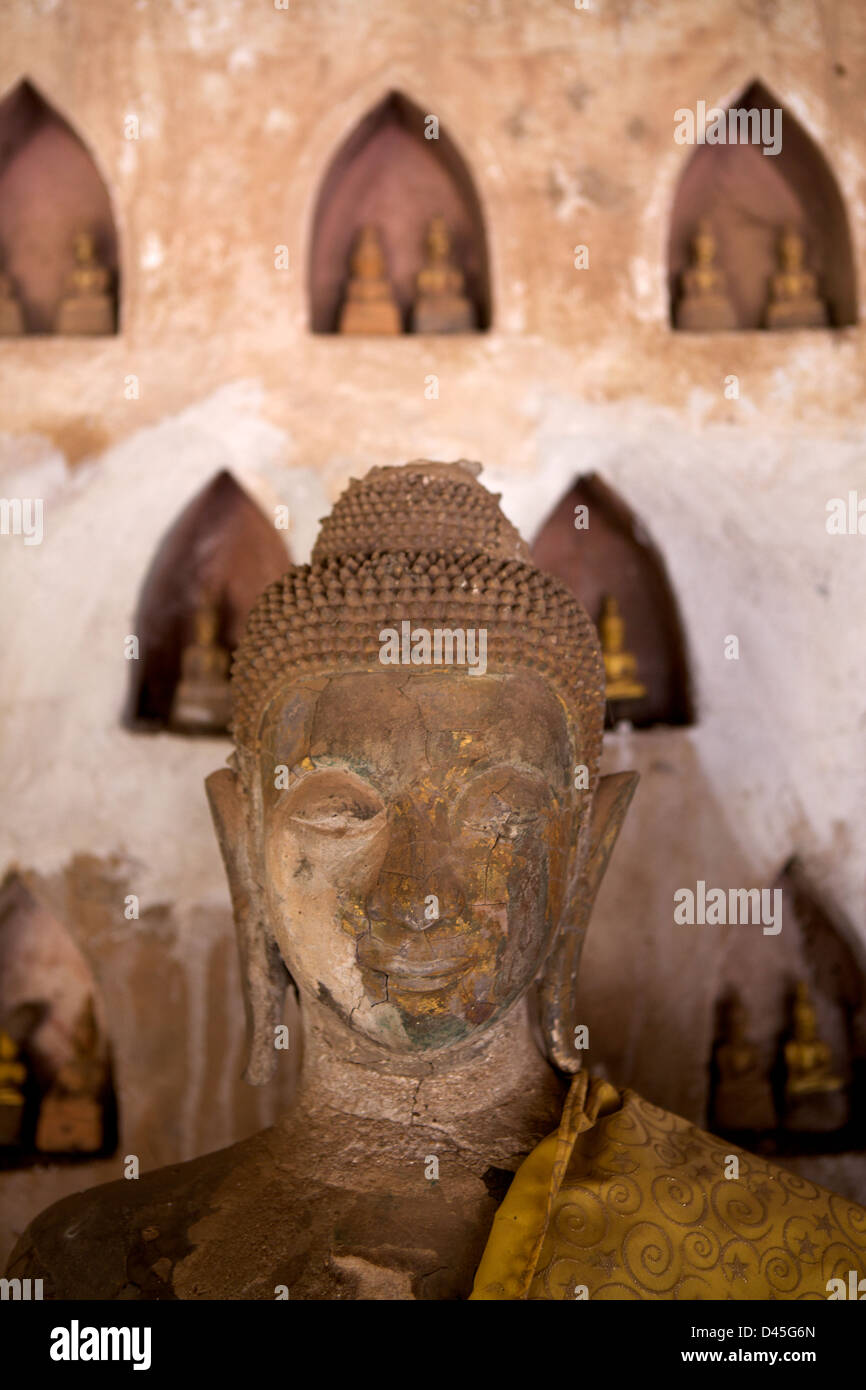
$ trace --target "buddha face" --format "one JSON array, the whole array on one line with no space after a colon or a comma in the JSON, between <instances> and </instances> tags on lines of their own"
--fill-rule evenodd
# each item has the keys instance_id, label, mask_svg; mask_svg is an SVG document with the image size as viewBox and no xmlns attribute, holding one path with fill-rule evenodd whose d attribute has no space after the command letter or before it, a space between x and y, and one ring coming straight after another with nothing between
<instances>
[{"instance_id":1,"label":"buddha face","mask_svg":"<svg viewBox=\"0 0 866 1390\"><path fill-rule=\"evenodd\" d=\"M384 277L385 267L384 257L378 232L374 226L367 225L362 228L357 240L353 256L353 268L358 276L363 279L380 279Z\"/></svg>"},{"instance_id":2,"label":"buddha face","mask_svg":"<svg viewBox=\"0 0 866 1390\"><path fill-rule=\"evenodd\" d=\"M493 1023L526 991L547 955L562 911L567 862L575 828L573 766L577 759L562 708L540 680L528 675L468 675L451 671L408 676L397 672L352 674L294 686L270 707L262 733L261 877L270 929L302 994L315 996L361 1034L394 1051L428 1052L454 1046Z\"/></svg>"},{"instance_id":3,"label":"buddha face","mask_svg":"<svg viewBox=\"0 0 866 1390\"><path fill-rule=\"evenodd\" d=\"M798 270L802 267L803 257L803 244L801 238L795 230L788 228L781 237L779 242L781 260L784 268L790 271Z\"/></svg>"},{"instance_id":4,"label":"buddha face","mask_svg":"<svg viewBox=\"0 0 866 1390\"><path fill-rule=\"evenodd\" d=\"M437 216L431 220L428 231L428 248L431 258L438 261L443 261L448 259L450 252L450 234L443 218Z\"/></svg>"},{"instance_id":5,"label":"buddha face","mask_svg":"<svg viewBox=\"0 0 866 1390\"><path fill-rule=\"evenodd\" d=\"M86 263L93 259L95 251L94 240L92 234L88 232L78 232L74 239L74 250L76 258L80 263Z\"/></svg>"}]
</instances>

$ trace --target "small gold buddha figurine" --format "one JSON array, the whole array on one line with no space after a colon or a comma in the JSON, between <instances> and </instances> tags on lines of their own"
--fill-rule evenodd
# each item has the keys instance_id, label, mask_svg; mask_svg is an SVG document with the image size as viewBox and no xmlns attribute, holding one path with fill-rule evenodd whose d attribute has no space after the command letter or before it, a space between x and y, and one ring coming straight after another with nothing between
<instances>
[{"instance_id":1,"label":"small gold buddha figurine","mask_svg":"<svg viewBox=\"0 0 866 1390\"><path fill-rule=\"evenodd\" d=\"M735 994L728 1000L724 1015L724 1035L715 1053L716 1079L712 1105L715 1128L729 1132L760 1132L775 1129L776 1120L772 1089L756 1047L747 1037L747 1013L742 1003Z\"/></svg>"},{"instance_id":2,"label":"small gold buddha figurine","mask_svg":"<svg viewBox=\"0 0 866 1390\"><path fill-rule=\"evenodd\" d=\"M23 1087L27 1076L26 1066L18 1060L19 1048L11 1036L0 1028L0 1148L16 1148L20 1143L25 1103Z\"/></svg>"},{"instance_id":3,"label":"small gold buddha figurine","mask_svg":"<svg viewBox=\"0 0 866 1390\"><path fill-rule=\"evenodd\" d=\"M60 1067L41 1105L36 1132L36 1147L38 1151L48 1153L97 1153L102 1147L104 1138L103 1103L107 1080L107 1064L96 1021L92 998L88 998L77 1019L72 1032L73 1057Z\"/></svg>"},{"instance_id":4,"label":"small gold buddha figurine","mask_svg":"<svg viewBox=\"0 0 866 1390\"><path fill-rule=\"evenodd\" d=\"M680 297L675 310L675 324L678 329L699 332L731 330L737 328L736 313L728 296L725 276L715 265L717 242L708 220L700 220L691 244L692 264L682 273L680 281Z\"/></svg>"},{"instance_id":5,"label":"small gold buddha figurine","mask_svg":"<svg viewBox=\"0 0 866 1390\"><path fill-rule=\"evenodd\" d=\"M181 659L181 677L175 693L170 721L172 726L180 731L219 734L227 730L231 713L230 690L228 676L230 653L216 641L220 617L216 605L207 599L194 613L194 640L184 648Z\"/></svg>"},{"instance_id":6,"label":"small gold buddha figurine","mask_svg":"<svg viewBox=\"0 0 866 1390\"><path fill-rule=\"evenodd\" d=\"M816 276L804 266L805 249L803 239L791 226L785 228L779 239L777 251L779 268L770 280L769 298L764 325L771 330L827 326L828 321L827 307L818 294Z\"/></svg>"},{"instance_id":7,"label":"small gold buddha figurine","mask_svg":"<svg viewBox=\"0 0 866 1390\"><path fill-rule=\"evenodd\" d=\"M604 598L599 625L599 629L606 679L606 697L608 701L641 699L647 695L646 687L637 679L637 659L625 646L625 625L616 599L609 595Z\"/></svg>"},{"instance_id":8,"label":"small gold buddha figurine","mask_svg":"<svg viewBox=\"0 0 866 1390\"><path fill-rule=\"evenodd\" d=\"M793 1012L793 1035L784 1046L785 1073L785 1123L787 1128L799 1130L832 1130L844 1126L849 1115L844 1079L834 1071L831 1051L828 1045L818 1037L816 1011L810 999L808 986L804 980L797 983Z\"/></svg>"},{"instance_id":9,"label":"small gold buddha figurine","mask_svg":"<svg viewBox=\"0 0 866 1390\"><path fill-rule=\"evenodd\" d=\"M22 312L20 304L15 295L11 279L4 271L0 270L0 337L13 336L22 336L25 332Z\"/></svg>"},{"instance_id":10,"label":"small gold buddha figurine","mask_svg":"<svg viewBox=\"0 0 866 1390\"><path fill-rule=\"evenodd\" d=\"M385 255L377 228L370 224L361 227L350 258L351 272L339 321L339 332L346 334L367 334L378 335L397 334L402 331L401 313L387 277Z\"/></svg>"},{"instance_id":11,"label":"small gold buddha figurine","mask_svg":"<svg viewBox=\"0 0 866 1390\"><path fill-rule=\"evenodd\" d=\"M464 275L453 262L450 231L444 217L436 216L430 222L427 233L425 262L417 277L417 291L412 313L412 330L417 333L451 333L472 331L476 326L477 320L474 306L464 293Z\"/></svg>"},{"instance_id":12,"label":"small gold buddha figurine","mask_svg":"<svg viewBox=\"0 0 866 1390\"><path fill-rule=\"evenodd\" d=\"M75 266L67 277L56 320L57 334L76 336L113 334L115 330L114 304L110 290L111 272L97 261L94 238L90 232L82 231L74 239Z\"/></svg>"}]
</instances>

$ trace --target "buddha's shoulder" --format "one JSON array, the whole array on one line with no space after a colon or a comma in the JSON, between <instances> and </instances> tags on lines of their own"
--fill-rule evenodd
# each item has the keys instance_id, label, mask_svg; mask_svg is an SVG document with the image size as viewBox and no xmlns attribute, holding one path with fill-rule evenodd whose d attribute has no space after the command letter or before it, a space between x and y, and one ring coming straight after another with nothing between
<instances>
[{"instance_id":1,"label":"buddha's shoulder","mask_svg":"<svg viewBox=\"0 0 866 1390\"><path fill-rule=\"evenodd\" d=\"M265 1163L269 1131L264 1131L236 1144L185 1162L160 1168L133 1178L124 1178L70 1195L48 1207L28 1225L13 1250L6 1273L7 1278L42 1279L44 1299L173 1299L171 1271L195 1246L190 1228L225 1202L234 1187L244 1187L244 1173Z\"/></svg>"},{"instance_id":2,"label":"buddha's shoulder","mask_svg":"<svg viewBox=\"0 0 866 1390\"><path fill-rule=\"evenodd\" d=\"M657 1209L660 1216L688 1219L726 1239L772 1237L793 1254L809 1259L813 1248L845 1247L866 1262L866 1208L849 1198L833 1192L783 1166L714 1135L626 1090L620 1108L603 1119L600 1129L601 1150L596 1149L595 1164L629 1178L640 1190L642 1210Z\"/></svg>"}]
</instances>

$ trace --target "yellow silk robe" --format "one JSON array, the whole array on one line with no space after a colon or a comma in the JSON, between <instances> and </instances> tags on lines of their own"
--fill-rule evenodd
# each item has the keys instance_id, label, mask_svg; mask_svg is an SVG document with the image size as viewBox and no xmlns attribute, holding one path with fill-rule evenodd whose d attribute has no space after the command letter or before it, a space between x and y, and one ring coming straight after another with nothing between
<instances>
[{"instance_id":1,"label":"yellow silk robe","mask_svg":"<svg viewBox=\"0 0 866 1390\"><path fill-rule=\"evenodd\" d=\"M558 1131L539 1144L521 1166L496 1217L475 1280L472 1299L665 1299L698 1300L827 1299L829 1279L848 1281L850 1270L866 1275L866 1209L702 1131L631 1093L579 1072L571 1087ZM732 1154L739 1162L738 1178L726 1177Z\"/></svg>"}]
</instances>

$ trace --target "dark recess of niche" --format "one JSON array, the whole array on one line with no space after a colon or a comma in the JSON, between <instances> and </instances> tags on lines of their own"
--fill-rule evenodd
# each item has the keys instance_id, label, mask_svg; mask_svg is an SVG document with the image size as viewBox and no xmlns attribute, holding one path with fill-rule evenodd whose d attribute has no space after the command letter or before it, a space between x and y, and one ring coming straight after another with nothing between
<instances>
[{"instance_id":1,"label":"dark recess of niche","mask_svg":"<svg viewBox=\"0 0 866 1390\"><path fill-rule=\"evenodd\" d=\"M681 272L689 262L689 245L699 219L708 218L718 241L717 264L724 272L740 330L761 328L770 278L777 269L776 246L780 229L789 223L805 238L806 266L818 275L820 293L828 301L831 325L842 326L857 323L856 273L847 214L835 176L819 147L779 100L757 80L731 105L739 110L781 110L782 145L778 155L764 155L760 146L742 143L697 146L682 175L674 201L668 251L669 285L672 315Z\"/></svg>"},{"instance_id":2,"label":"dark recess of niche","mask_svg":"<svg viewBox=\"0 0 866 1390\"><path fill-rule=\"evenodd\" d=\"M774 1060L768 1076L772 1084L778 1119L776 1129L754 1133L729 1131L727 1137L761 1153L786 1156L822 1155L866 1151L866 954L854 928L841 911L812 883L798 855L791 856L773 886L782 890L785 931L799 937L806 981L818 1014L819 1035L831 1045L835 1070L841 1071L847 1083L850 1109L848 1123L836 1130L811 1133L787 1130L784 1125L784 1046L792 1031L796 978L788 969L781 972L780 1026L774 1041ZM718 1079L714 1059L711 1065L711 1091ZM725 1031L717 1025L716 1043L722 1040ZM721 1011L724 1001L719 1001L717 1007Z\"/></svg>"},{"instance_id":3,"label":"dark recess of niche","mask_svg":"<svg viewBox=\"0 0 866 1390\"><path fill-rule=\"evenodd\" d=\"M340 146L322 182L314 217L309 270L310 322L313 332L334 333L346 282L351 247L362 224L375 223L381 232L391 280L406 326L422 261L426 228L433 215L444 215L451 231L455 262L465 274L467 293L477 306L480 330L490 327L491 302L484 218L471 175L456 145L441 125L437 139L425 139L425 113L400 93L392 92L365 116Z\"/></svg>"},{"instance_id":4,"label":"dark recess of niche","mask_svg":"<svg viewBox=\"0 0 866 1390\"><path fill-rule=\"evenodd\" d=\"M106 1072L103 1089L97 1098L102 1110L103 1142L96 1151L42 1152L35 1147L40 1107L58 1072L58 1049L69 1032L69 1019L62 1021L64 999L81 1002L89 996L93 1001L100 1034L105 1038L105 1026L99 1001L99 991L93 973L67 928L36 899L18 872L11 870L0 884L0 1026L19 1048L17 1060L26 1066L27 1077L22 1089L25 1101L19 1142L13 1147L0 1146L0 1171L41 1166L63 1166L90 1162L114 1155L119 1143L119 1116L110 1043L103 1042Z\"/></svg>"},{"instance_id":5,"label":"dark recess of niche","mask_svg":"<svg viewBox=\"0 0 866 1390\"><path fill-rule=\"evenodd\" d=\"M70 126L27 79L22 81L0 101L0 266L10 278L15 296L21 305L27 333L52 334L65 278L74 265L73 239L80 230L94 234L97 258L118 277L118 250L116 230L107 188L90 153Z\"/></svg>"},{"instance_id":6,"label":"dark recess of niche","mask_svg":"<svg viewBox=\"0 0 866 1390\"><path fill-rule=\"evenodd\" d=\"M791 918L799 932L812 995L816 1002L823 1000L840 1014L846 1055L836 1058L836 1064L847 1074L851 1107L849 1124L834 1136L833 1149L866 1150L866 953L851 922L811 880L798 856L794 854L784 867L775 886L782 889L786 925ZM812 1146L825 1151L831 1147L826 1138L817 1137ZM805 1141L797 1140L801 1148ZM793 997L793 980L790 993Z\"/></svg>"},{"instance_id":7,"label":"dark recess of niche","mask_svg":"<svg viewBox=\"0 0 866 1390\"><path fill-rule=\"evenodd\" d=\"M192 638L195 610L210 596L219 609L218 642L231 652L237 647L250 607L264 588L284 573L292 561L280 534L228 471L223 470L191 501L162 540L143 584L133 630L139 637L139 660L131 663L131 683L123 722L130 728L157 730L167 727L180 671L182 651Z\"/></svg>"},{"instance_id":8,"label":"dark recess of niche","mask_svg":"<svg viewBox=\"0 0 866 1390\"><path fill-rule=\"evenodd\" d=\"M643 700L616 702L615 719L629 719L637 729L659 724L683 726L695 722L685 639L676 601L660 552L625 502L594 473L578 479L556 506L532 544L534 562L563 581L597 623L605 595L617 598L625 624L626 647L636 655L640 679L648 690ZM588 506L590 522L588 529L574 529L575 507Z\"/></svg>"}]
</instances>

